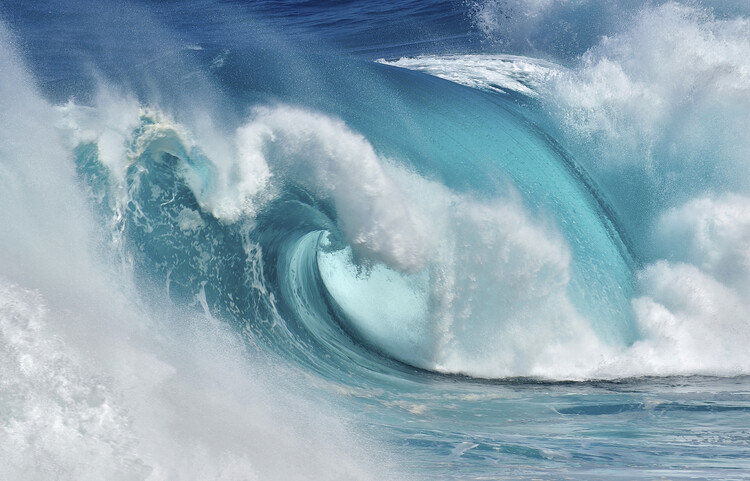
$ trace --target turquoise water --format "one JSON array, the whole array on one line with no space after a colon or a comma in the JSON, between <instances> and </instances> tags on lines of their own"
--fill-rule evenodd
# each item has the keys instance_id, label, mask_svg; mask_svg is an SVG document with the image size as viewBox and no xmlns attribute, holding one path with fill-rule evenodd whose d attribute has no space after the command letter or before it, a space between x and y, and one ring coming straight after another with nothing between
<instances>
[{"instance_id":1,"label":"turquoise water","mask_svg":"<svg viewBox=\"0 0 750 481\"><path fill-rule=\"evenodd\" d=\"M718 5L623 2L195 2L178 3L121 2L31 5L5 1L0 9L0 225L0 453L11 479L747 479L750 408L749 383L750 216L748 10L740 1Z\"/></svg>"}]
</instances>

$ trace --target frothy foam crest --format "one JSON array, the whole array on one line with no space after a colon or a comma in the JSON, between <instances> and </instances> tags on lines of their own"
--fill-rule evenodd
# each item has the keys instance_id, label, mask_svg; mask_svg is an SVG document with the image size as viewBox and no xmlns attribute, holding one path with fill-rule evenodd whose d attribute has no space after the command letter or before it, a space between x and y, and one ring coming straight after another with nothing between
<instances>
[{"instance_id":1,"label":"frothy foam crest","mask_svg":"<svg viewBox=\"0 0 750 481\"><path fill-rule=\"evenodd\" d=\"M538 96L537 90L556 76L561 67L541 60L509 55L472 54L468 55L404 57L393 61L382 59L376 61L380 63L420 71L466 86L479 89L504 93L511 92L516 92L533 97Z\"/></svg>"},{"instance_id":2,"label":"frothy foam crest","mask_svg":"<svg viewBox=\"0 0 750 481\"><path fill-rule=\"evenodd\" d=\"M127 147L130 142L133 131L139 124L143 112L137 100L125 95L117 95L102 86L97 93L95 107L80 106L70 100L67 104L55 107L59 117L56 123L57 128L62 132L61 138L68 148L72 149L81 144L96 143L98 148L100 161L110 170L115 179L123 180L127 164Z\"/></svg>"},{"instance_id":3,"label":"frothy foam crest","mask_svg":"<svg viewBox=\"0 0 750 481\"><path fill-rule=\"evenodd\" d=\"M426 270L415 276L400 278L394 273L378 268L371 272L359 273L340 256L324 255L320 262L324 282L347 314L354 331L368 342L387 354L412 365L445 373L458 373L487 378L523 375L582 377L612 353L612 349L599 340L588 320L579 314L568 296L571 256L568 246L556 227L531 215L516 194L493 200L477 200L470 195L452 192L444 186L390 165L387 171L407 196L412 210L431 220L427 234L435 241L429 253ZM393 306L374 309L372 297L378 290L401 289L402 293L394 292L388 300Z\"/></svg>"},{"instance_id":4,"label":"frothy foam crest","mask_svg":"<svg viewBox=\"0 0 750 481\"><path fill-rule=\"evenodd\" d=\"M237 130L239 150L238 168L261 163L271 166L272 173L284 181L290 181L302 186L322 198L332 199L336 209L340 227L356 253L399 269L412 272L420 269L424 264L428 240L420 227L428 221L419 217L413 210L406 195L383 168L389 161L378 156L367 140L359 134L353 132L342 122L323 115L288 106L279 106L271 108L259 108L254 111L251 121Z\"/></svg>"},{"instance_id":5,"label":"frothy foam crest","mask_svg":"<svg viewBox=\"0 0 750 481\"><path fill-rule=\"evenodd\" d=\"M113 95L100 95L97 107L92 109L69 104L59 109L61 116L58 125L74 143L96 142L102 162L123 185L127 168L147 151L155 155L168 153L182 159L188 165L183 172L200 205L222 221L235 222L242 218L252 218L266 202L276 197L285 183L295 183L321 198L332 200L337 212L339 226L358 255L407 271L415 271L424 266L426 244L430 242L420 234L420 226L429 220L417 218L405 197L382 167L391 161L379 157L365 138L349 129L343 122L320 114L289 106L259 107L254 110L249 121L237 129L234 135L223 136L212 129L210 121L200 123L207 131L198 135L158 110L140 107L131 101ZM209 143L209 149L199 140L204 137L224 139Z\"/></svg>"},{"instance_id":6,"label":"frothy foam crest","mask_svg":"<svg viewBox=\"0 0 750 481\"><path fill-rule=\"evenodd\" d=\"M746 134L750 127L750 59L750 21L741 17L719 21L702 9L669 3L659 7L644 9L628 31L604 39L584 55L581 67L558 77L554 93L567 131L575 133L585 141L587 149L596 148L596 156L581 155L592 168L604 173L616 171L615 179L626 168L636 168L647 174L654 187L666 191L666 196L675 196L680 191L706 188L695 183L696 178L704 177L716 183L722 182L747 188L750 177L746 160L750 150L750 142Z\"/></svg>"},{"instance_id":7,"label":"frothy foam crest","mask_svg":"<svg viewBox=\"0 0 750 481\"><path fill-rule=\"evenodd\" d=\"M79 105L71 101L64 105L56 107L58 114L56 125L69 148L88 143L96 143L99 161L106 167L124 197L125 178L128 168L147 152L153 155L171 154L186 163L182 172L201 206L219 217L233 222L244 215L252 217L263 202L261 193L267 190L271 174L267 164L261 159L249 157L245 162L236 162L240 148L232 135L219 131L205 113L198 112L191 115L190 128L159 108L143 105L134 98L100 81L93 107Z\"/></svg>"},{"instance_id":8,"label":"frothy foam crest","mask_svg":"<svg viewBox=\"0 0 750 481\"><path fill-rule=\"evenodd\" d=\"M538 375L543 377L574 376L598 361L607 349L594 333L588 321L579 314L568 297L571 258L567 244L553 227L532 218L517 199L512 198L488 203L461 197L454 199L449 222L451 232L446 237L451 241L443 245L431 274L434 280L431 296L434 310L436 345L433 361L436 369L443 372L461 373L490 378L523 375Z\"/></svg>"},{"instance_id":9,"label":"frothy foam crest","mask_svg":"<svg viewBox=\"0 0 750 481\"><path fill-rule=\"evenodd\" d=\"M579 69L563 72L555 81L550 95L559 105L558 115L578 157L610 191L626 222L640 235L638 249L649 263L638 275L639 297L632 302L643 337L635 345L604 363L593 375L611 377L639 374L683 374L700 373L729 375L750 372L750 360L744 350L750 336L749 280L750 213L747 195L750 183L747 159L750 153L750 56L750 21L743 17L717 19L709 11L672 2L642 9L628 30L604 39L584 55Z\"/></svg>"}]
</instances>

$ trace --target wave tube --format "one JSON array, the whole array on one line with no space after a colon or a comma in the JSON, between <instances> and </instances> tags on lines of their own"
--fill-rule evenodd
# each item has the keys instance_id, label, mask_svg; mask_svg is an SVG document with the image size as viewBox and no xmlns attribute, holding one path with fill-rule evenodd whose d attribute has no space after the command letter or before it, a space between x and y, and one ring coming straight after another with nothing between
<instances>
[{"instance_id":1,"label":"wave tube","mask_svg":"<svg viewBox=\"0 0 750 481\"><path fill-rule=\"evenodd\" d=\"M243 312L243 307L268 303L262 300L248 301L249 274L242 261L254 242L267 254L261 261L269 273L287 268L274 259L308 229L317 230L323 217L332 242L318 256L318 267L335 314L320 313L378 352L423 369L488 377L543 374L559 363L560 351L568 354L564 370L595 362L608 348L630 345L638 336L629 307L632 261L614 220L594 186L564 152L515 110L514 103L434 78L379 65L360 67L384 86L399 86L401 114L389 113L376 96L360 95L347 108L348 113L372 111L377 101L384 116L355 116L351 122L361 133L331 115L286 105L254 107L248 120L222 142L231 148L227 156L206 154L194 133L160 113L136 108L129 127L118 132L129 147L108 161L101 141L111 134L90 133L107 166L114 166L113 178L123 182L126 230L139 247L140 265L156 265L175 296L182 288L188 298L205 287L209 300L232 295L220 310ZM310 207L287 216L284 199L296 191L305 194L295 202ZM68 122L89 122L77 107L65 113ZM394 307L382 316L370 307L387 304ZM208 283L196 287L195 282L211 271ZM278 301L295 305L280 292ZM174 251L182 244L190 256ZM396 294L411 291L414 295L396 298ZM352 88L349 82L332 88ZM195 244L196 235L207 244ZM164 207L172 212L165 220Z\"/></svg>"}]
</instances>

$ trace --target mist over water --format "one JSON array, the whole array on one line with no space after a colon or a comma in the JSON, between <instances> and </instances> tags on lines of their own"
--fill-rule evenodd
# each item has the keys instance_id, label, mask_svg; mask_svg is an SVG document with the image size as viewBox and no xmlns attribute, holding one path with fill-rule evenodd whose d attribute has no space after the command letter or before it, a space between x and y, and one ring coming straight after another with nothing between
<instances>
[{"instance_id":1,"label":"mist over water","mask_svg":"<svg viewBox=\"0 0 750 481\"><path fill-rule=\"evenodd\" d=\"M548 115L544 121L596 180L612 205L641 267L635 274L637 286L632 302L642 337L630 349L599 365L598 375L722 373L745 374L748 361L741 347L747 340L746 280L748 276L746 254L747 168L750 149L748 143L748 60L743 53L748 47L748 21L727 5L717 10L669 2L662 5L637 8L627 16L633 20L589 47L575 62L561 58L568 67L517 57L480 54L404 58L387 63L419 70L483 90L504 93L531 91ZM529 26L549 22L554 10L583 8L563 2L543 2L513 5L492 2L474 5L475 20L490 40L508 34L487 17L521 7L525 35L533 40L536 31ZM723 339L716 345L706 341L707 337Z\"/></svg>"},{"instance_id":2,"label":"mist over water","mask_svg":"<svg viewBox=\"0 0 750 481\"><path fill-rule=\"evenodd\" d=\"M744 3L509 1L482 2L349 2L338 6L289 2L152 4L133 2L28 5L0 3L0 455L7 479L562 479L743 479L748 466L750 300L750 12Z\"/></svg>"},{"instance_id":3,"label":"mist over water","mask_svg":"<svg viewBox=\"0 0 750 481\"><path fill-rule=\"evenodd\" d=\"M87 203L85 186L77 179L73 159L55 127L61 113L39 96L3 33L3 170L2 213L3 237L0 312L2 340L2 391L3 433L0 441L7 479L291 479L380 479L383 474L368 461L380 448L353 448L367 444L338 421L337 410L303 387L305 377L276 364L211 315L171 303L163 295L139 291L133 276L133 261L118 230L95 225L96 213Z\"/></svg>"}]
</instances>

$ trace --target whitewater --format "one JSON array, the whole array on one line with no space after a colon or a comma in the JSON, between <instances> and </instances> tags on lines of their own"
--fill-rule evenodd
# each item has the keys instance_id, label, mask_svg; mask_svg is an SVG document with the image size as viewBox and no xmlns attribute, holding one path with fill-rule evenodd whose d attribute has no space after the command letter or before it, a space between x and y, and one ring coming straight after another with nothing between
<instances>
[{"instance_id":1,"label":"whitewater","mask_svg":"<svg viewBox=\"0 0 750 481\"><path fill-rule=\"evenodd\" d=\"M750 7L744 2L519 0L164 2L130 1L28 2L0 0L0 480L131 480L750 479Z\"/></svg>"}]
</instances>

